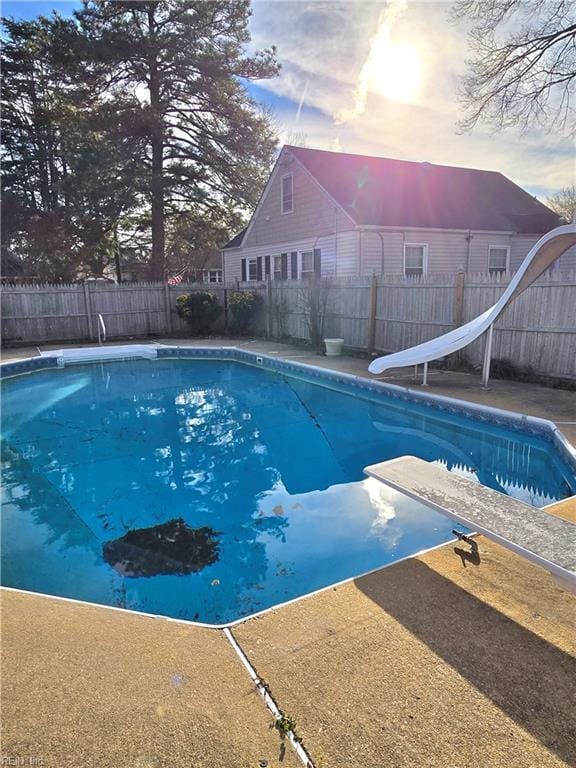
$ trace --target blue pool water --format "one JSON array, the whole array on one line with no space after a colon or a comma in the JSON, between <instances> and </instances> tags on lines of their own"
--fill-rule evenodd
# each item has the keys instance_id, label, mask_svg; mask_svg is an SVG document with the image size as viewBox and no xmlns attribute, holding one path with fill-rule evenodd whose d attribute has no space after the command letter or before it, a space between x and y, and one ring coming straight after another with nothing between
<instances>
[{"instance_id":1,"label":"blue pool water","mask_svg":"<svg viewBox=\"0 0 576 768\"><path fill-rule=\"evenodd\" d=\"M576 488L574 475L542 438L412 404L357 391L343 391L231 361L161 359L86 365L14 377L3 381L3 442L4 492L2 538L2 577L4 585L213 624L231 621L449 540L454 523L362 475L366 465L404 454L416 455L538 506L571 494ZM193 565L186 573L168 572L143 544L126 546L123 537L130 532L157 536L176 524L194 531L186 546Z\"/></svg>"}]
</instances>

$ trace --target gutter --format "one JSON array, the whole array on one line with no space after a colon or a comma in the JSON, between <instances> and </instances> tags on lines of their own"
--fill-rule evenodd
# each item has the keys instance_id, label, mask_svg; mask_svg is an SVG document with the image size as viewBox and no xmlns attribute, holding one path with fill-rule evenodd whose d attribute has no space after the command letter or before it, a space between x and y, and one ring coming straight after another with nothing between
<instances>
[{"instance_id":1,"label":"gutter","mask_svg":"<svg viewBox=\"0 0 576 768\"><path fill-rule=\"evenodd\" d=\"M465 234L471 232L474 234L520 236L520 233L510 230L478 230L456 229L435 227L429 226L425 227L421 226L405 226L407 227L395 226L367 225L357 225L358 229L382 231L400 233L411 231L429 231Z\"/></svg>"}]
</instances>

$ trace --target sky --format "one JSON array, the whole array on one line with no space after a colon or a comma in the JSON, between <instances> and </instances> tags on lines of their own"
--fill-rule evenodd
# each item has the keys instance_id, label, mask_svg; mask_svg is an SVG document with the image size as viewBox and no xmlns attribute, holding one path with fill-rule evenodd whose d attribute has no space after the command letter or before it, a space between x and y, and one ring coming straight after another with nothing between
<instances>
[{"instance_id":1,"label":"sky","mask_svg":"<svg viewBox=\"0 0 576 768\"><path fill-rule=\"evenodd\" d=\"M472 132L461 134L456 123L463 116L457 97L459 79L465 71L468 53L466 29L449 22L450 2L415 2L411 0L327 2L320 0L253 0L250 27L253 49L276 45L282 68L280 77L247 85L252 97L272 109L282 143L303 143L309 147L500 171L541 199L576 181L574 141L536 127L524 134L512 129L495 133L488 126L477 126ZM40 13L48 15L54 9L65 15L81 4L72 0L8 0L2 3L2 15L31 19Z\"/></svg>"}]
</instances>

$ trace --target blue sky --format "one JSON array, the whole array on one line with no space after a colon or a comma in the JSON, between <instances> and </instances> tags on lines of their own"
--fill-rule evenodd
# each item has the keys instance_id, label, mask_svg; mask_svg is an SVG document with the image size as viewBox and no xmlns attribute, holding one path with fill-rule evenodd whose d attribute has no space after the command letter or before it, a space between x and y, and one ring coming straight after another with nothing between
<instances>
[{"instance_id":1,"label":"blue sky","mask_svg":"<svg viewBox=\"0 0 576 768\"><path fill-rule=\"evenodd\" d=\"M252 96L273 110L281 140L313 147L501 171L541 199L560 188L574 182L574 149L572 141L536 128L523 135L512 129L494 134L487 127L477 127L471 134L459 134L456 123L461 116L456 89L467 59L466 29L452 25L447 18L451 3L409 0L329 2L322 0L254 0L251 23L252 45L256 49L276 44L283 69L279 78L248 85ZM61 0L9 0L1 5L3 15L30 19L41 13L48 16L54 8L66 15L81 3Z\"/></svg>"}]
</instances>

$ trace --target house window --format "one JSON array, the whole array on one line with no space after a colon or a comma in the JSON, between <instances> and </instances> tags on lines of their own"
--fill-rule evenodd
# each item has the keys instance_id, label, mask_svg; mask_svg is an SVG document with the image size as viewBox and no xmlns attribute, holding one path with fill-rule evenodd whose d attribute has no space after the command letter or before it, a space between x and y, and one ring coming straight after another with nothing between
<instances>
[{"instance_id":1,"label":"house window","mask_svg":"<svg viewBox=\"0 0 576 768\"><path fill-rule=\"evenodd\" d=\"M300 275L301 279L311 279L314 275L314 256L313 251L301 252L301 266Z\"/></svg>"},{"instance_id":2,"label":"house window","mask_svg":"<svg viewBox=\"0 0 576 768\"><path fill-rule=\"evenodd\" d=\"M405 276L420 276L426 274L427 270L427 256L428 246L425 244L404 244L404 272Z\"/></svg>"},{"instance_id":3,"label":"house window","mask_svg":"<svg viewBox=\"0 0 576 768\"><path fill-rule=\"evenodd\" d=\"M248 259L248 281L257 281L257 259Z\"/></svg>"},{"instance_id":4,"label":"house window","mask_svg":"<svg viewBox=\"0 0 576 768\"><path fill-rule=\"evenodd\" d=\"M281 177L281 208L282 214L293 212L294 209L293 204L293 174L288 174Z\"/></svg>"},{"instance_id":5,"label":"house window","mask_svg":"<svg viewBox=\"0 0 576 768\"><path fill-rule=\"evenodd\" d=\"M212 270L204 270L204 282L213 283L222 283L222 270L218 269L214 269Z\"/></svg>"},{"instance_id":6,"label":"house window","mask_svg":"<svg viewBox=\"0 0 576 768\"><path fill-rule=\"evenodd\" d=\"M282 259L281 255L276 255L272 257L273 259L273 280L282 280Z\"/></svg>"},{"instance_id":7,"label":"house window","mask_svg":"<svg viewBox=\"0 0 576 768\"><path fill-rule=\"evenodd\" d=\"M509 269L510 246L489 246L488 268L489 274L501 274L507 272Z\"/></svg>"}]
</instances>

